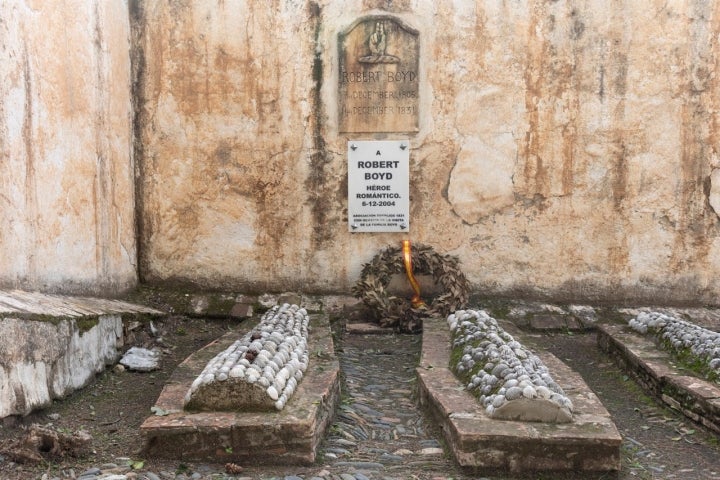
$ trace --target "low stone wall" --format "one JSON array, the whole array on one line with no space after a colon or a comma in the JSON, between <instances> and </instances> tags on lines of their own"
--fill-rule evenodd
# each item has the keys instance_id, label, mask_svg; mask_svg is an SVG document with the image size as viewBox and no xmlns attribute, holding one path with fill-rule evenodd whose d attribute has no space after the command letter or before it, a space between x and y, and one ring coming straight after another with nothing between
<instances>
[{"instance_id":1,"label":"low stone wall","mask_svg":"<svg viewBox=\"0 0 720 480\"><path fill-rule=\"evenodd\" d=\"M655 336L663 346L686 361L697 365L701 372L716 379L720 376L720 333L715 332L675 317L659 312L643 312L629 321L629 326L634 330L643 334L648 333Z\"/></svg>"},{"instance_id":2,"label":"low stone wall","mask_svg":"<svg viewBox=\"0 0 720 480\"><path fill-rule=\"evenodd\" d=\"M56 398L61 398L73 391L84 386L108 365L117 361L123 342L123 324L120 314L97 315L97 324L87 329L79 327L77 319L57 319L53 322L12 318L2 318L0 324L0 370L0 418L12 415L26 415L35 409L47 406ZM86 323L90 321L86 316L81 322Z\"/></svg>"},{"instance_id":3,"label":"low stone wall","mask_svg":"<svg viewBox=\"0 0 720 480\"><path fill-rule=\"evenodd\" d=\"M47 406L54 398L61 398L90 382L94 375L119 358L119 349L124 345L123 328L123 318L150 318L165 315L156 309L122 301L89 297L62 296L16 290L6 291L0 290L0 382L0 418L11 415L25 415L35 409Z\"/></svg>"},{"instance_id":4,"label":"low stone wall","mask_svg":"<svg viewBox=\"0 0 720 480\"><path fill-rule=\"evenodd\" d=\"M637 381L647 392L694 421L720 434L720 386L715 382L707 381L696 376L688 374L687 370L679 368L675 359L671 353L658 348L654 340L646 335L642 335L624 325L600 325L598 329L598 345L613 358L615 362Z\"/></svg>"}]
</instances>

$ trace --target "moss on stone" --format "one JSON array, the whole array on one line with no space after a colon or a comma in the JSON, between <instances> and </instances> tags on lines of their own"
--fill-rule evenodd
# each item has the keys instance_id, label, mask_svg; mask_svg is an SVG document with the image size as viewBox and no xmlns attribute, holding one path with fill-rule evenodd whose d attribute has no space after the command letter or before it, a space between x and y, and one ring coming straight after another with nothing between
<instances>
[{"instance_id":1,"label":"moss on stone","mask_svg":"<svg viewBox=\"0 0 720 480\"><path fill-rule=\"evenodd\" d=\"M673 346L669 340L660 338L659 343L664 350L670 352L678 367L688 371L697 376L716 383L720 382L720 374L709 366L706 359L694 354L689 347L679 349Z\"/></svg>"},{"instance_id":2,"label":"moss on stone","mask_svg":"<svg viewBox=\"0 0 720 480\"><path fill-rule=\"evenodd\" d=\"M176 312L183 312L187 311L190 305L190 296L186 290L171 288L160 288L148 286L141 286L128 294L125 299L130 302L149 306L163 311Z\"/></svg>"},{"instance_id":3,"label":"moss on stone","mask_svg":"<svg viewBox=\"0 0 720 480\"><path fill-rule=\"evenodd\" d=\"M208 305L206 314L210 316L227 316L236 302L234 294L232 296L225 294L215 294L211 293L209 294L205 294L208 300Z\"/></svg>"},{"instance_id":4,"label":"moss on stone","mask_svg":"<svg viewBox=\"0 0 720 480\"><path fill-rule=\"evenodd\" d=\"M450 358L448 367L457 374L455 368L464 354L463 353L464 348L465 347L461 346L451 348Z\"/></svg>"},{"instance_id":5,"label":"moss on stone","mask_svg":"<svg viewBox=\"0 0 720 480\"><path fill-rule=\"evenodd\" d=\"M511 310L510 305L506 302L498 302L490 307L489 312L492 317L497 319L502 320L508 319Z\"/></svg>"},{"instance_id":6,"label":"moss on stone","mask_svg":"<svg viewBox=\"0 0 720 480\"><path fill-rule=\"evenodd\" d=\"M77 318L75 323L80 332L81 335L86 332L98 325L99 321L99 315L92 315L88 316L85 316Z\"/></svg>"},{"instance_id":7,"label":"moss on stone","mask_svg":"<svg viewBox=\"0 0 720 480\"><path fill-rule=\"evenodd\" d=\"M470 369L460 372L457 368L462 358L465 354L465 350L469 348L473 350L477 349L480 343L480 340L472 340L456 347L451 347L450 362L449 368L466 387L471 382L472 378L485 368L488 362L480 362L474 361L474 365ZM498 383L491 393L491 394L495 394L502 385ZM480 397L480 393L476 389L472 394L476 397ZM455 339L453 334L453 341Z\"/></svg>"}]
</instances>

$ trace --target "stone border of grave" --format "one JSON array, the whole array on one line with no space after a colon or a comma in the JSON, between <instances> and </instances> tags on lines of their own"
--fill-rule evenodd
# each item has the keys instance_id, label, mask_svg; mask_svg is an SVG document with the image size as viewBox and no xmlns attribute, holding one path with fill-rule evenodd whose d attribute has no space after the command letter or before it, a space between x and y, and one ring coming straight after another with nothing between
<instances>
[{"instance_id":1,"label":"stone border of grave","mask_svg":"<svg viewBox=\"0 0 720 480\"><path fill-rule=\"evenodd\" d=\"M709 330L676 317L659 312L642 312L628 322L631 328L639 333L652 335L664 349L671 351L680 360L691 364L699 370L699 374L705 376L710 380L717 380L720 376L720 333Z\"/></svg>"},{"instance_id":2,"label":"stone border of grave","mask_svg":"<svg viewBox=\"0 0 720 480\"><path fill-rule=\"evenodd\" d=\"M181 461L201 461L245 463L260 465L299 464L312 464L316 458L317 448L331 420L340 396L339 361L335 355L331 331L327 315L310 315L308 350L311 354L306 370L292 397L282 409L262 412L244 411L214 411L192 412L184 411L185 396L198 375L213 358L233 345L237 340L258 329L258 321L246 321L222 337L196 352L180 364L166 384L152 409L155 415L146 419L140 428L144 442L143 455L150 457L170 458Z\"/></svg>"},{"instance_id":3,"label":"stone border of grave","mask_svg":"<svg viewBox=\"0 0 720 480\"><path fill-rule=\"evenodd\" d=\"M551 354L542 351L537 354L553 374L574 406L573 422L563 424L492 419L488 416L483 407L449 368L451 349L451 333L444 319L434 318L425 320L420 364L417 370L420 401L440 427L450 451L462 467L485 474L500 473L519 473L539 471L590 472L612 472L620 469L620 448L622 439L608 412L580 376ZM502 322L502 327L518 339L522 339L522 333L509 323Z\"/></svg>"},{"instance_id":4,"label":"stone border of grave","mask_svg":"<svg viewBox=\"0 0 720 480\"><path fill-rule=\"evenodd\" d=\"M672 354L659 348L653 337L639 333L627 325L604 324L598 326L598 344L601 349L609 354L619 366L637 381L648 393L692 420L720 434L720 388L717 384L697 377L678 367Z\"/></svg>"}]
</instances>

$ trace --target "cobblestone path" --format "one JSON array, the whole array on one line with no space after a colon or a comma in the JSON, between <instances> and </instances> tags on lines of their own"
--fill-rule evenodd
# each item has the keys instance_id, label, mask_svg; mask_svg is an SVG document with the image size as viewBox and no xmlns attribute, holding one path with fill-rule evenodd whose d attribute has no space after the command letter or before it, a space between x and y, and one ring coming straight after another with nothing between
<instances>
[{"instance_id":1,"label":"cobblestone path","mask_svg":"<svg viewBox=\"0 0 720 480\"><path fill-rule=\"evenodd\" d=\"M345 335L337 347L342 373L344 377L341 406L321 449L324 462L339 471L351 469L370 478L426 479L465 478L444 452L438 436L417 406L415 369L418 361L422 337L405 335Z\"/></svg>"},{"instance_id":2,"label":"cobblestone path","mask_svg":"<svg viewBox=\"0 0 720 480\"><path fill-rule=\"evenodd\" d=\"M439 434L418 408L416 395L415 370L418 363L422 335L345 335L338 341L337 350L344 378L342 404L321 449L331 478L342 478L340 472L352 473L356 479L458 479L511 480L521 477L507 476L473 476L461 471L442 451ZM664 479L703 480L720 479L717 436L652 400L597 347L594 333L575 335L531 335L535 349L547 349L582 374L589 387L598 394L610 412L624 439L622 450L622 470L616 475L611 474L535 473L520 478L534 480L605 479L629 480L634 479L655 480Z\"/></svg>"}]
</instances>

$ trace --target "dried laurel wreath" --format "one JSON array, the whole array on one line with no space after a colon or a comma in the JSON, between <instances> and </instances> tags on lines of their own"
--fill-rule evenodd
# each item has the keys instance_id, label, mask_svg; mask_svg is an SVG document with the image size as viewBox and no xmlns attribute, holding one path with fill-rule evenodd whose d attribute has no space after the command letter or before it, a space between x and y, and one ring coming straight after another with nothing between
<instances>
[{"instance_id":1,"label":"dried laurel wreath","mask_svg":"<svg viewBox=\"0 0 720 480\"><path fill-rule=\"evenodd\" d=\"M469 284L459 267L459 259L455 256L438 254L432 247L420 244L411 246L413 271L415 275L421 274L432 275L437 285L443 289L443 293L434 298L430 304L424 307L413 308L409 300L389 295L386 288L393 274L405 274L405 268L401 247L389 246L374 257L372 261L363 265L360 279L352 289L353 295L361 300L372 312L379 324L384 327L389 327L401 332L416 332L422 330L422 319L434 315L446 316L457 309L464 308L468 300Z\"/></svg>"}]
</instances>

